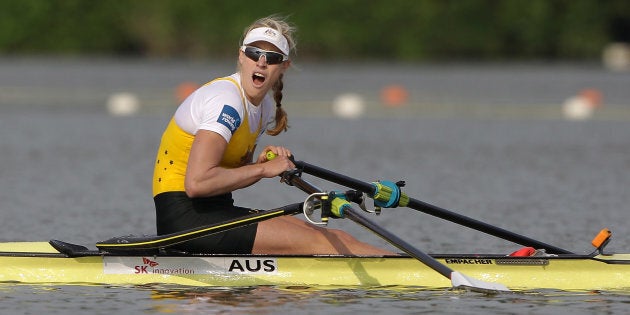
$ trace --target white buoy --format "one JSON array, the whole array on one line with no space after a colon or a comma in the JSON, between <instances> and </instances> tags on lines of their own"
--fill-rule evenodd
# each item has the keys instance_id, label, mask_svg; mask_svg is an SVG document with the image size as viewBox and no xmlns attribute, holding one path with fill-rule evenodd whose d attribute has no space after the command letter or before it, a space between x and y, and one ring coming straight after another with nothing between
<instances>
[{"instance_id":1,"label":"white buoy","mask_svg":"<svg viewBox=\"0 0 630 315\"><path fill-rule=\"evenodd\" d=\"M566 100L563 105L563 112L566 119L573 120L585 120L591 118L596 108L600 106L602 97L601 92L595 89L586 89L581 91L578 95L571 97Z\"/></svg>"},{"instance_id":2,"label":"white buoy","mask_svg":"<svg viewBox=\"0 0 630 315\"><path fill-rule=\"evenodd\" d=\"M131 93L123 92L125 93L117 93L113 94L108 98L106 106L109 113L114 116L128 116L133 115L137 113L140 107L140 102L135 94Z\"/></svg>"},{"instance_id":3,"label":"white buoy","mask_svg":"<svg viewBox=\"0 0 630 315\"><path fill-rule=\"evenodd\" d=\"M630 44L626 43L611 43L604 48L602 55L602 59L604 66L608 69L612 71L630 71Z\"/></svg>"},{"instance_id":4,"label":"white buoy","mask_svg":"<svg viewBox=\"0 0 630 315\"><path fill-rule=\"evenodd\" d=\"M593 112L593 107L586 98L579 96L569 98L564 102L563 106L563 110L565 118L572 120L585 120L591 117Z\"/></svg>"},{"instance_id":5,"label":"white buoy","mask_svg":"<svg viewBox=\"0 0 630 315\"><path fill-rule=\"evenodd\" d=\"M332 107L333 113L338 117L348 119L356 119L362 116L364 112L365 107L363 99L360 95L352 93L348 93L340 95L334 99Z\"/></svg>"}]
</instances>

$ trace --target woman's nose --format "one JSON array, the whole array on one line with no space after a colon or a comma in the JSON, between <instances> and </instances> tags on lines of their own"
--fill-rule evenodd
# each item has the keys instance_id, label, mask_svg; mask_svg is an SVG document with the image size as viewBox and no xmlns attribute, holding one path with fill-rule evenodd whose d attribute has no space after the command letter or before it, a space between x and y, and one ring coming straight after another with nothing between
<instances>
[{"instance_id":1,"label":"woman's nose","mask_svg":"<svg viewBox=\"0 0 630 315\"><path fill-rule=\"evenodd\" d=\"M258 65L262 67L262 66L266 66L267 65L266 56L265 54L261 54L257 62Z\"/></svg>"}]
</instances>

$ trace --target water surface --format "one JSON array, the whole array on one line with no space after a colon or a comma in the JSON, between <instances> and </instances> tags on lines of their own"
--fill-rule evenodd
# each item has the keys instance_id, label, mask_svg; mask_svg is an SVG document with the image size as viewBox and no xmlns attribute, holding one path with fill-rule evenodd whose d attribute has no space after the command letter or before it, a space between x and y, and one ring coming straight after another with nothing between
<instances>
[{"instance_id":1,"label":"water surface","mask_svg":"<svg viewBox=\"0 0 630 315\"><path fill-rule=\"evenodd\" d=\"M603 226L614 231L608 250L627 252L630 247L630 232L627 226L630 200L630 122L622 115L613 118L598 116L586 121L568 121L559 116L494 116L491 111L471 116L432 111L430 106L400 114L379 108L360 120L344 120L330 116L329 107L318 111L293 108L287 100L286 106L292 118L290 132L274 138L266 138L260 145L281 143L292 149L297 158L362 180L406 180L405 191L412 197L578 253L592 252L590 241ZM186 77L207 75L206 70L153 63L71 62L9 62L4 61L0 84L3 92L0 105L0 241L36 241L59 239L92 247L95 242L117 235L154 233L154 216L150 185L155 149L174 106L160 105L130 117L112 117L103 109L107 95L126 86L173 104L168 87ZM548 291L490 296L478 293L414 288L202 288L36 286L0 284L1 314L127 314L160 313L246 314L253 313L347 314L368 311L378 313L562 314L625 313L628 304L627 292L568 292ZM494 93L488 92L485 109L558 106L563 96L586 83L603 85L617 109L628 105L628 90L620 87L629 76L605 73L593 68L483 68L474 66L466 68L423 68L426 77L406 68L383 74L383 78L416 78L417 87L436 78L435 89L415 89L428 94L424 104L451 104L465 112L465 107L455 99L475 96L473 103L484 105L482 88L497 87ZM433 253L509 253L520 246L409 209L386 209L375 221L422 250ZM310 82L305 74L296 74L295 89L300 104L306 104L317 95L326 95L317 104L326 104L347 82L348 91L362 87L350 78L362 77L374 89L384 82L366 76L366 68L338 70L329 82L316 69ZM236 193L240 205L261 208L269 208L303 200L306 196L297 189L279 183L277 179L265 179L263 183ZM350 231L353 235L380 246L390 246L352 222L333 220L329 226ZM340 189L334 185L305 175L306 179L324 189ZM55 72L65 66L71 75L60 80ZM437 87L463 86L463 90L451 90L450 95ZM520 82L534 91L528 94L514 87ZM539 84L541 77L556 85ZM516 102L506 102L512 94Z\"/></svg>"}]
</instances>

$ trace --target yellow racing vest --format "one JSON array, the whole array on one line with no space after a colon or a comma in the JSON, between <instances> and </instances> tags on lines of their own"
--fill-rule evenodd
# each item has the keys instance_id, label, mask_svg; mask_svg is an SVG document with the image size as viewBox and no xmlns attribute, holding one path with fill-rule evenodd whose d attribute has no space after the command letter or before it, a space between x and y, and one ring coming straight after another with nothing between
<instances>
[{"instance_id":1,"label":"yellow racing vest","mask_svg":"<svg viewBox=\"0 0 630 315\"><path fill-rule=\"evenodd\" d=\"M169 123L162 136L160 145L156 157L153 176L153 197L163 192L178 191L185 191L184 183L188 160L194 137L180 128L176 123L173 117ZM244 116L241 124L234 133L231 138L223 155L220 166L227 168L236 168L251 163L256 146L257 139L260 134L262 126L262 110L258 129L254 132L250 131L247 109L247 102L240 86L238 82L231 78L226 77L213 80L205 85L210 84L218 80L227 80L233 83L241 93L241 97L244 110Z\"/></svg>"}]
</instances>

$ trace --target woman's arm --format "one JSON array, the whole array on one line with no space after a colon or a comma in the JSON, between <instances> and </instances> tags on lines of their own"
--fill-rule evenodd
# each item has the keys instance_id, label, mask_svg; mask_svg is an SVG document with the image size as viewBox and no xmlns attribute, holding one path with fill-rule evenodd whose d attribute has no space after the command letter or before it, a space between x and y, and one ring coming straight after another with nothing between
<instances>
[{"instance_id":1,"label":"woman's arm","mask_svg":"<svg viewBox=\"0 0 630 315\"><path fill-rule=\"evenodd\" d=\"M192 198L197 197L205 197L227 193L253 184L263 178L270 178L276 176L285 171L294 167L293 163L288 158L290 151L281 147L266 147L259 156L256 163L232 169L224 168L219 165L227 146L225 139L217 133L205 130L199 130L195 136L190 152L185 179L185 190L187 195ZM267 161L263 157L265 152L271 150L279 156L271 161Z\"/></svg>"}]
</instances>

